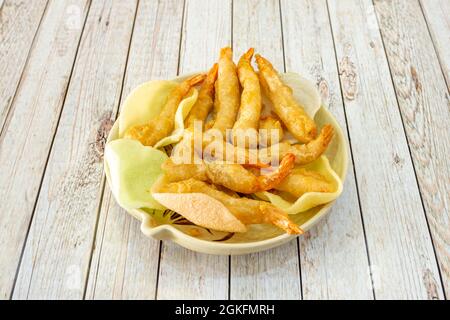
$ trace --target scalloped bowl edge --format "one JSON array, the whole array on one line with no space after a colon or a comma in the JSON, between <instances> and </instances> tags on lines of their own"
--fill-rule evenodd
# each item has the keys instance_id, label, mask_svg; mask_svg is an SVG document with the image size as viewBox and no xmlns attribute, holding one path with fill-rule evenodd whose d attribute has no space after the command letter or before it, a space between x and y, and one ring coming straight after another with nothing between
<instances>
[{"instance_id":1,"label":"scalloped bowl edge","mask_svg":"<svg viewBox=\"0 0 450 320\"><path fill-rule=\"evenodd\" d=\"M252 253L270 249L281 245L299 236L284 234L265 240L240 243L230 243L216 242L199 239L183 232L168 224L153 226L152 217L142 209L134 209L130 210L124 209L132 216L141 221L140 229L145 236L152 237L161 240L170 240L190 250L208 254L223 255L238 255ZM343 159L340 177L344 185L348 167L348 144L341 128L334 117L323 104L317 113L324 112L336 131L336 137L340 143L344 144L341 155ZM336 199L325 205L311 218L300 226L305 232L310 229L326 216ZM118 122L118 117L108 135L106 143L118 138L119 132ZM104 161L104 169L109 186L110 183L110 173L106 161ZM190 76L192 74L180 76L174 79L178 81Z\"/></svg>"}]
</instances>

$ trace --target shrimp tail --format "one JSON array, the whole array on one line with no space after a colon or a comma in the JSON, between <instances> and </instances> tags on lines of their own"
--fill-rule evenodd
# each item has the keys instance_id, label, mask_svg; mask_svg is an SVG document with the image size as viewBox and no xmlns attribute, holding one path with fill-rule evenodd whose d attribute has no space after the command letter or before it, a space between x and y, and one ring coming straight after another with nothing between
<instances>
[{"instance_id":1,"label":"shrimp tail","mask_svg":"<svg viewBox=\"0 0 450 320\"><path fill-rule=\"evenodd\" d=\"M259 187L260 190L263 191L269 190L275 188L283 179L287 177L293 168L295 164L295 155L291 153L287 153L283 158L277 170L276 170L270 174L266 175L262 175L258 177Z\"/></svg>"},{"instance_id":2,"label":"shrimp tail","mask_svg":"<svg viewBox=\"0 0 450 320\"><path fill-rule=\"evenodd\" d=\"M310 150L311 152L316 154L315 157L317 158L326 150L332 139L334 135L334 129L332 125L328 124L327 123L322 129L318 137L314 140L307 144L306 145Z\"/></svg>"},{"instance_id":3,"label":"shrimp tail","mask_svg":"<svg viewBox=\"0 0 450 320\"><path fill-rule=\"evenodd\" d=\"M332 125L328 124L322 128L322 129L320 133L320 140L323 147L324 148L326 149L334 135L334 130Z\"/></svg>"},{"instance_id":4,"label":"shrimp tail","mask_svg":"<svg viewBox=\"0 0 450 320\"><path fill-rule=\"evenodd\" d=\"M287 233L292 235L295 234L303 234L304 232L299 226L289 219L288 215L280 209L272 205L268 204L260 204L259 210L264 214L264 218L265 222L275 225L283 230Z\"/></svg>"},{"instance_id":5,"label":"shrimp tail","mask_svg":"<svg viewBox=\"0 0 450 320\"><path fill-rule=\"evenodd\" d=\"M245 163L241 165L245 168L252 168L256 169L269 168L270 166L270 164L268 164L261 162L258 162L254 163Z\"/></svg>"},{"instance_id":6,"label":"shrimp tail","mask_svg":"<svg viewBox=\"0 0 450 320\"><path fill-rule=\"evenodd\" d=\"M231 59L232 57L232 49L229 47L225 47L220 50L220 58L224 58L227 57Z\"/></svg>"},{"instance_id":7,"label":"shrimp tail","mask_svg":"<svg viewBox=\"0 0 450 320\"><path fill-rule=\"evenodd\" d=\"M258 65L261 69L265 68L269 68L273 69L273 67L271 63L266 59L261 56L260 54L256 54L255 57L256 60Z\"/></svg>"},{"instance_id":8,"label":"shrimp tail","mask_svg":"<svg viewBox=\"0 0 450 320\"><path fill-rule=\"evenodd\" d=\"M250 62L253 56L254 52L254 48L249 48L247 52L242 55L239 61L239 62L243 61L247 61Z\"/></svg>"},{"instance_id":9,"label":"shrimp tail","mask_svg":"<svg viewBox=\"0 0 450 320\"><path fill-rule=\"evenodd\" d=\"M186 80L189 86L194 86L202 82L203 82L206 77L206 74L197 74Z\"/></svg>"},{"instance_id":10,"label":"shrimp tail","mask_svg":"<svg viewBox=\"0 0 450 320\"><path fill-rule=\"evenodd\" d=\"M332 139L334 135L334 129L332 125L326 124L322 129L318 137L310 142L306 144L300 145L292 145L290 152L294 153L296 157L296 164L306 164L311 162L315 160L321 156L326 150Z\"/></svg>"},{"instance_id":11,"label":"shrimp tail","mask_svg":"<svg viewBox=\"0 0 450 320\"><path fill-rule=\"evenodd\" d=\"M208 72L205 81L209 84L214 84L217 78L218 72L218 63L214 63L214 64Z\"/></svg>"}]
</instances>

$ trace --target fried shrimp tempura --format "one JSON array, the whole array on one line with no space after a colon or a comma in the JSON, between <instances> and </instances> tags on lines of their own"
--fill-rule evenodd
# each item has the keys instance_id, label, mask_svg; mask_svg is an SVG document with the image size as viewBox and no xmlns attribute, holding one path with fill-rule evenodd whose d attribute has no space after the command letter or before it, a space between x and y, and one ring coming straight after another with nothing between
<instances>
[{"instance_id":1,"label":"fried shrimp tempura","mask_svg":"<svg viewBox=\"0 0 450 320\"><path fill-rule=\"evenodd\" d=\"M283 137L283 129L281 123L276 119L270 116L266 116L261 118L259 122L259 143L262 147L271 145L277 143L281 141Z\"/></svg>"},{"instance_id":2,"label":"fried shrimp tempura","mask_svg":"<svg viewBox=\"0 0 450 320\"><path fill-rule=\"evenodd\" d=\"M186 128L193 128L194 124L194 121L201 121L203 125L214 103L214 85L217 79L218 67L217 62L209 71L204 81L201 86L199 91L197 100L190 112L185 122L186 124Z\"/></svg>"},{"instance_id":3,"label":"fried shrimp tempura","mask_svg":"<svg viewBox=\"0 0 450 320\"><path fill-rule=\"evenodd\" d=\"M242 55L237 65L239 81L240 81L242 88L241 101L236 121L233 127L233 130L239 130L233 133L233 141L236 146L237 135L244 133L249 134L252 139L252 136L255 143L252 147L256 147L257 139L257 131L261 110L261 94L259 81L258 77L251 64L251 60L255 49L251 48Z\"/></svg>"},{"instance_id":4,"label":"fried shrimp tempura","mask_svg":"<svg viewBox=\"0 0 450 320\"><path fill-rule=\"evenodd\" d=\"M197 153L206 156L212 156L217 159L230 159L228 153L229 152L234 155L234 159L241 159L237 161L246 167L263 168L269 167L268 163L273 163L273 160L282 158L288 154L293 154L295 157L295 164L303 165L311 162L319 158L327 149L334 135L334 128L329 124L323 127L318 137L306 144L292 144L286 141L280 142L264 148L258 149L246 149L235 146L225 141L207 137L203 140L202 149L195 149L194 142L190 140L191 146ZM219 144L220 148L216 149L214 154L207 154L205 148L210 144Z\"/></svg>"},{"instance_id":5,"label":"fried shrimp tempura","mask_svg":"<svg viewBox=\"0 0 450 320\"><path fill-rule=\"evenodd\" d=\"M213 128L219 130L225 138L226 135L226 130L232 128L236 118L240 102L239 83L235 65L232 59L232 52L231 48L227 47L221 49L220 56L218 63L217 91L218 108Z\"/></svg>"},{"instance_id":6,"label":"fried shrimp tempura","mask_svg":"<svg viewBox=\"0 0 450 320\"><path fill-rule=\"evenodd\" d=\"M218 82L216 81L214 86L215 90L213 106L212 116L210 120L205 124L204 129L204 130L208 130L212 128L214 124L219 108L218 89Z\"/></svg>"},{"instance_id":7,"label":"fried shrimp tempura","mask_svg":"<svg viewBox=\"0 0 450 320\"><path fill-rule=\"evenodd\" d=\"M277 72L268 60L257 54L255 57L259 70L259 76L262 87L263 87L272 103L275 112L287 128L296 139L303 143L307 143L315 138L317 132L315 122L306 113L304 109L293 97L292 89L282 82Z\"/></svg>"},{"instance_id":8,"label":"fried shrimp tempura","mask_svg":"<svg viewBox=\"0 0 450 320\"><path fill-rule=\"evenodd\" d=\"M146 146L152 146L158 142L158 141L167 136L172 132L174 128L175 114L179 105L182 100L189 92L191 88L204 80L206 75L202 74L198 74L182 82L176 86L168 96L167 101L159 115L147 124L139 125L132 127L125 133L125 137L131 138L139 141Z\"/></svg>"},{"instance_id":9,"label":"fried shrimp tempura","mask_svg":"<svg viewBox=\"0 0 450 320\"><path fill-rule=\"evenodd\" d=\"M281 151L280 154L282 156L287 153L291 153L295 155L295 164L306 164L311 162L319 158L326 150L328 146L331 141L334 134L334 130L332 126L328 124L323 127L318 137L306 144L295 144L284 150L280 148Z\"/></svg>"},{"instance_id":10,"label":"fried shrimp tempura","mask_svg":"<svg viewBox=\"0 0 450 320\"><path fill-rule=\"evenodd\" d=\"M278 156L282 157L287 154L291 154L295 155L295 163L301 165L309 163L319 158L326 150L331 141L334 134L334 130L332 125L328 124L323 127L318 137L306 144L291 144L288 142L281 142L276 145L279 152ZM260 154L265 155L263 160L263 156L260 157L259 161L266 163L270 161L271 157L276 156L272 154L272 150L273 146L270 148L259 149Z\"/></svg>"},{"instance_id":11,"label":"fried shrimp tempura","mask_svg":"<svg viewBox=\"0 0 450 320\"><path fill-rule=\"evenodd\" d=\"M294 169L281 183L277 185L274 189L287 192L291 194L297 198L308 192L332 192L332 184L323 176L319 173L309 170L302 168Z\"/></svg>"},{"instance_id":12,"label":"fried shrimp tempura","mask_svg":"<svg viewBox=\"0 0 450 320\"><path fill-rule=\"evenodd\" d=\"M251 194L256 192L269 190L274 188L288 176L294 165L295 156L291 154L287 154L282 160L278 168L272 172L266 175L255 175L240 164L227 164L211 162L203 162L200 164L176 164L169 158L162 166L166 179L172 182L184 180L191 178L223 186L234 191L246 194Z\"/></svg>"},{"instance_id":13,"label":"fried shrimp tempura","mask_svg":"<svg viewBox=\"0 0 450 320\"><path fill-rule=\"evenodd\" d=\"M263 223L272 224L280 228L289 234L302 234L303 230L299 226L289 219L288 215L280 209L267 202L245 198L238 198L231 196L224 192L214 188L210 185L202 181L196 180L191 178L183 181L169 183L160 187L158 192L169 193L203 193L219 201L238 219L244 224L256 224Z\"/></svg>"}]
</instances>

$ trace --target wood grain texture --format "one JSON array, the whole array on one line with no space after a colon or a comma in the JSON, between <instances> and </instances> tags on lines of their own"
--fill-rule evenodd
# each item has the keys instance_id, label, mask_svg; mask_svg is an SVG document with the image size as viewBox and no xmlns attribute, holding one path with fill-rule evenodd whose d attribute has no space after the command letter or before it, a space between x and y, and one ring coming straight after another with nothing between
<instances>
[{"instance_id":1,"label":"wood grain texture","mask_svg":"<svg viewBox=\"0 0 450 320\"><path fill-rule=\"evenodd\" d=\"M450 293L450 151L450 102L444 78L424 19L418 2L414 1L397 0L388 2L384 1L376 1L375 6L400 108L402 114L417 177L441 271L442 281L448 297Z\"/></svg>"},{"instance_id":2,"label":"wood grain texture","mask_svg":"<svg viewBox=\"0 0 450 320\"><path fill-rule=\"evenodd\" d=\"M374 0L374 7L371 0L231 0L221 1L179 0L157 1L46 0L26 1L0 0L0 191L3 197L0 207L0 299L50 298L91 299L247 298L336 299L358 298L441 299L450 293L450 170L449 155L450 5L449 0ZM104 142L121 102L140 83L156 78L167 79L179 74L208 68L217 58L219 49L226 44L233 45L235 60L251 46L274 62L277 69L309 74L345 131L347 125L353 157L343 194L324 221L297 241L257 254L229 257L205 255L189 251L173 243L147 238L140 232L140 223L119 207L105 183L102 167Z\"/></svg>"},{"instance_id":3,"label":"wood grain texture","mask_svg":"<svg viewBox=\"0 0 450 320\"><path fill-rule=\"evenodd\" d=\"M99 224L90 272L86 295L86 299L154 299L156 283L159 248L159 241L147 238L140 232L140 222L133 218L117 205L110 191L106 190L103 199Z\"/></svg>"},{"instance_id":4,"label":"wood grain texture","mask_svg":"<svg viewBox=\"0 0 450 320\"><path fill-rule=\"evenodd\" d=\"M350 159L347 178L343 193L333 206L329 214L324 221L310 231L304 236L299 238L303 295L304 299L373 299L367 254L352 163ZM323 101L337 119L345 133L346 124L333 43L327 8L326 0L318 1L314 0L290 1L282 0L281 6L286 67L287 71L296 72L311 78L316 84L321 94Z\"/></svg>"},{"instance_id":5,"label":"wood grain texture","mask_svg":"<svg viewBox=\"0 0 450 320\"><path fill-rule=\"evenodd\" d=\"M361 204L368 245L375 296L379 299L431 299L442 298L443 294L436 261L419 193L391 78L375 13L371 1L365 0L353 1L329 1L329 11L339 66L339 71L352 147Z\"/></svg>"},{"instance_id":6,"label":"wood grain texture","mask_svg":"<svg viewBox=\"0 0 450 320\"><path fill-rule=\"evenodd\" d=\"M112 120L119 101L137 1L110 1L106 2L94 0L91 4L65 102L36 207L19 272L14 295L15 299L79 299L83 297L85 282L87 277L96 225L99 202L102 190L103 152L107 134L112 125Z\"/></svg>"},{"instance_id":7,"label":"wood grain texture","mask_svg":"<svg viewBox=\"0 0 450 320\"><path fill-rule=\"evenodd\" d=\"M0 70L2 70L0 77L0 128L2 127L14 98L15 93L18 85L35 35L46 7L47 0L38 0L31 3L27 1L8 1L0 4Z\"/></svg>"},{"instance_id":8,"label":"wood grain texture","mask_svg":"<svg viewBox=\"0 0 450 320\"><path fill-rule=\"evenodd\" d=\"M116 203L107 185L101 209L96 239L86 294L86 299L155 299L160 241L147 238L140 232L140 224ZM125 77L122 100L138 85L148 80L158 78L167 79L175 76L177 72L179 48L183 6L181 1L176 0L156 2L151 0L140 0L138 8Z\"/></svg>"},{"instance_id":9,"label":"wood grain texture","mask_svg":"<svg viewBox=\"0 0 450 320\"><path fill-rule=\"evenodd\" d=\"M447 89L450 90L450 1L446 0L419 0L430 32L433 40L444 75L446 79Z\"/></svg>"},{"instance_id":10,"label":"wood grain texture","mask_svg":"<svg viewBox=\"0 0 450 320\"><path fill-rule=\"evenodd\" d=\"M157 299L228 299L228 282L229 260L227 256L218 256L202 254L185 249L174 243L167 241L163 242L160 260L160 270L157 293ZM220 0L209 1L189 0L186 2L181 43L180 62L180 74L187 73L209 69L218 58L220 48L229 45L231 41L231 2Z\"/></svg>"},{"instance_id":11,"label":"wood grain texture","mask_svg":"<svg viewBox=\"0 0 450 320\"><path fill-rule=\"evenodd\" d=\"M53 1L48 7L36 37L35 43L24 71L21 84L17 91L12 113L5 125L0 141L0 172L0 188L3 199L0 205L0 244L1 248L0 263L0 297L7 298L11 293L13 283L35 203L54 134L58 124L58 120L68 83L82 28L71 28L67 24L68 18L67 7L75 5L79 8L79 19L83 24L87 9L87 1Z\"/></svg>"},{"instance_id":12,"label":"wood grain texture","mask_svg":"<svg viewBox=\"0 0 450 320\"><path fill-rule=\"evenodd\" d=\"M295 240L280 247L268 251L242 256L231 256L231 278L230 299L301 299L298 248L297 241ZM259 53L270 60L278 70L283 71L284 67L280 9L278 1L251 1L234 1L233 6L233 46L235 60L250 47L255 47L255 51Z\"/></svg>"}]
</instances>

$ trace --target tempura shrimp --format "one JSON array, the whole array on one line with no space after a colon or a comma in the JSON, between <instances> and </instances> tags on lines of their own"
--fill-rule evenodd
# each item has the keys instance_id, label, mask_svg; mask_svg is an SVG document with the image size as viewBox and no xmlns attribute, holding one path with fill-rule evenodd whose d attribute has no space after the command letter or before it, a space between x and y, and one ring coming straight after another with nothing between
<instances>
[{"instance_id":1,"label":"tempura shrimp","mask_svg":"<svg viewBox=\"0 0 450 320\"><path fill-rule=\"evenodd\" d=\"M171 182L185 180L191 178L223 186L229 189L240 193L251 194L256 192L269 190L274 188L288 176L294 165L295 156L291 154L287 154L282 160L278 168L272 172L266 175L255 175L239 164L228 164L213 162L203 162L199 164L176 164L169 158L162 166L166 179Z\"/></svg>"},{"instance_id":2,"label":"tempura shrimp","mask_svg":"<svg viewBox=\"0 0 450 320\"><path fill-rule=\"evenodd\" d=\"M283 137L283 129L281 123L275 118L270 116L266 116L261 118L259 122L259 143L260 147L270 146L271 145L277 143L281 141Z\"/></svg>"},{"instance_id":3,"label":"tempura shrimp","mask_svg":"<svg viewBox=\"0 0 450 320\"><path fill-rule=\"evenodd\" d=\"M240 101L239 86L239 82L236 70L236 67L232 59L232 52L231 48L227 47L221 49L218 65L217 89L218 108L213 128L219 130L225 139L227 129L231 129L235 121L239 106Z\"/></svg>"},{"instance_id":4,"label":"tempura shrimp","mask_svg":"<svg viewBox=\"0 0 450 320\"><path fill-rule=\"evenodd\" d=\"M306 144L291 144L285 141L278 144L269 148L264 148L259 150L260 155L259 160L260 162L265 163L269 162L275 156L282 157L287 154L291 154L295 155L295 163L301 165L309 163L319 158L326 150L334 134L333 126L329 124L323 127L318 137ZM279 154L273 154L273 150L278 150Z\"/></svg>"},{"instance_id":5,"label":"tempura shrimp","mask_svg":"<svg viewBox=\"0 0 450 320\"><path fill-rule=\"evenodd\" d=\"M238 219L244 224L254 224L265 223L272 224L280 228L289 234L302 234L303 230L299 226L289 219L288 215L280 209L267 202L245 198L236 198L222 191L215 189L205 182L193 179L189 179L181 181L169 183L160 187L158 192L171 193L203 193L219 201Z\"/></svg>"},{"instance_id":6,"label":"tempura shrimp","mask_svg":"<svg viewBox=\"0 0 450 320\"><path fill-rule=\"evenodd\" d=\"M191 88L204 80L206 75L202 74L198 74L182 82L176 86L168 96L167 101L159 115L147 124L132 127L125 133L125 137L127 137L138 140L145 146L152 146L158 142L158 141L167 136L173 131L175 114L181 101L189 92Z\"/></svg>"},{"instance_id":7,"label":"tempura shrimp","mask_svg":"<svg viewBox=\"0 0 450 320\"><path fill-rule=\"evenodd\" d=\"M251 64L251 60L255 49L251 48L243 54L238 63L237 67L239 80L242 87L241 101L236 121L232 129L237 131L233 132L233 141L236 146L237 136L244 134L249 135L249 138L253 138L254 146L255 148L257 144L257 131L261 110L261 94L259 81L258 77Z\"/></svg>"},{"instance_id":8,"label":"tempura shrimp","mask_svg":"<svg viewBox=\"0 0 450 320\"><path fill-rule=\"evenodd\" d=\"M307 143L315 138L317 131L315 123L307 114L304 109L293 97L292 89L290 88L282 82L277 72L268 60L257 54L255 57L259 70L259 77L263 87L272 103L275 112L287 128L296 139L303 143Z\"/></svg>"},{"instance_id":9,"label":"tempura shrimp","mask_svg":"<svg viewBox=\"0 0 450 320\"><path fill-rule=\"evenodd\" d=\"M212 139L203 139L202 150L195 150L199 154L203 154L203 156L212 156L217 159L233 159L245 166L261 168L267 167L277 159L281 159L288 154L293 154L295 157L295 164L303 165L311 162L319 158L327 149L331 141L334 134L333 126L328 124L323 127L319 135L313 140L306 144L292 144L286 141L281 142L264 148L257 149L247 149L235 146L225 141L220 141ZM208 154L205 149L210 144L215 144L220 147L212 154ZM194 147L192 141L192 147ZM227 153L231 153L231 156Z\"/></svg>"},{"instance_id":10,"label":"tempura shrimp","mask_svg":"<svg viewBox=\"0 0 450 320\"><path fill-rule=\"evenodd\" d=\"M204 127L204 130L208 130L212 128L214 124L219 108L220 108L218 96L218 81L216 81L215 84L214 89L215 87L215 92L213 106L213 110L211 114L211 118L206 123Z\"/></svg>"},{"instance_id":11,"label":"tempura shrimp","mask_svg":"<svg viewBox=\"0 0 450 320\"><path fill-rule=\"evenodd\" d=\"M332 184L323 176L319 173L303 168L298 169L294 169L281 183L277 185L274 189L287 192L298 198L305 193L310 192L332 192Z\"/></svg>"},{"instance_id":12,"label":"tempura shrimp","mask_svg":"<svg viewBox=\"0 0 450 320\"><path fill-rule=\"evenodd\" d=\"M218 70L218 64L216 63L209 71L206 77L199 90L198 97L196 102L192 108L185 122L186 124L186 128L193 128L194 124L194 121L201 121L203 126L208 114L213 106L214 100L214 85L216 81Z\"/></svg>"}]
</instances>

